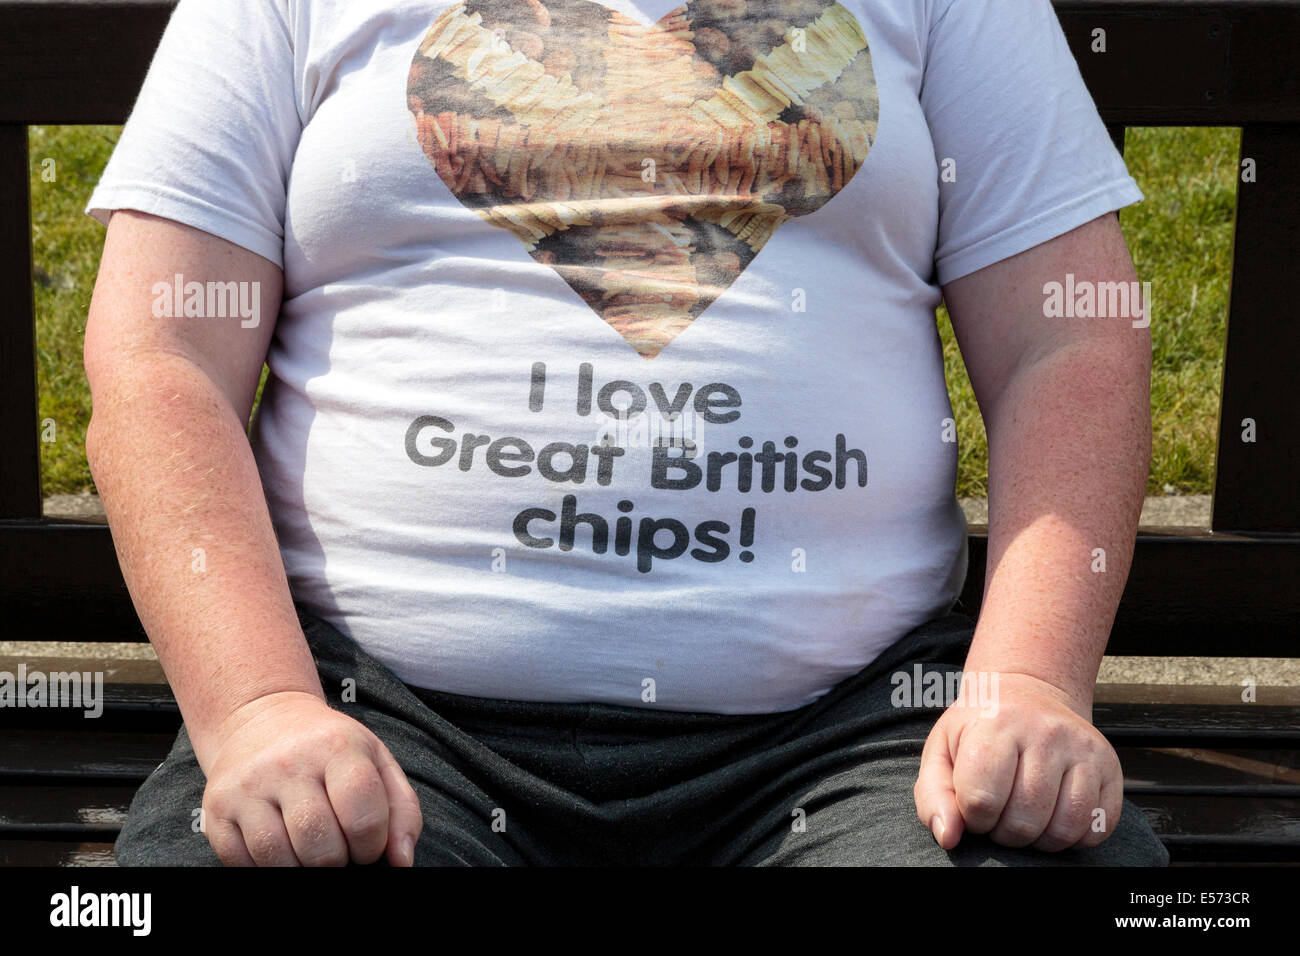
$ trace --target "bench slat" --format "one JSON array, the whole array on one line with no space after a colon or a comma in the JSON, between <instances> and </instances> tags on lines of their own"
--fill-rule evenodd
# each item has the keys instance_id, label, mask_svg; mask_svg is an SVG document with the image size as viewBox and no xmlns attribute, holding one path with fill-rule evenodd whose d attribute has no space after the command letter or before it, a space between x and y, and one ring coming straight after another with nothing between
<instances>
[{"instance_id":1,"label":"bench slat","mask_svg":"<svg viewBox=\"0 0 1300 956\"><path fill-rule=\"evenodd\" d=\"M1178 703L1098 703L1094 707L1094 723L1115 745L1168 747L1179 741L1185 747L1229 747L1274 748L1300 744L1300 707L1292 706L1182 704ZM0 711L0 725L18 741L26 734L61 734L72 739L102 740L128 738L146 732L155 739L174 739L180 718L173 706L157 706L152 702L171 698L167 688L147 688L151 703L143 708L115 705L110 696L111 686L106 686L104 715L97 719L87 719L74 709L29 709ZM0 774L14 763L8 755L0 759Z\"/></svg>"},{"instance_id":2,"label":"bench slat","mask_svg":"<svg viewBox=\"0 0 1300 956\"><path fill-rule=\"evenodd\" d=\"M137 787L135 783L108 783L65 785L0 783L0 834L10 834L16 831L38 828L64 829L78 826L98 832L116 833L122 825Z\"/></svg>"},{"instance_id":3,"label":"bench slat","mask_svg":"<svg viewBox=\"0 0 1300 956\"><path fill-rule=\"evenodd\" d=\"M83 124L118 124L125 120L135 100L176 0L134 0L110 3L70 2L55 0L6 0L0 3L0 62L6 65L0 73L0 122ZM69 35L76 35L76 68L70 68L66 49Z\"/></svg>"},{"instance_id":4,"label":"bench slat","mask_svg":"<svg viewBox=\"0 0 1300 956\"><path fill-rule=\"evenodd\" d=\"M1300 707L1269 707L1257 705L1219 706L1133 703L1117 704L1097 703L1093 709L1094 723L1115 746L1265 748L1274 749L1300 745Z\"/></svg>"},{"instance_id":5,"label":"bench slat","mask_svg":"<svg viewBox=\"0 0 1300 956\"><path fill-rule=\"evenodd\" d=\"M1286 765L1295 766L1296 750L1267 753L1240 751L1175 751L1144 748L1120 748L1119 755L1124 768L1126 795L1214 795L1300 798L1300 787L1290 781L1283 771ZM0 782L0 836L39 828L70 832L79 826L87 831L116 833L124 821L137 784L133 783L85 783L66 785ZM1252 773L1242 767L1257 763L1271 765L1272 775Z\"/></svg>"},{"instance_id":6,"label":"bench slat","mask_svg":"<svg viewBox=\"0 0 1300 956\"><path fill-rule=\"evenodd\" d=\"M5 729L3 762L0 766L0 781L11 782L16 778L61 778L70 781L88 781L109 780L141 783L165 757L175 739L175 733L105 732L87 733L83 730Z\"/></svg>"},{"instance_id":7,"label":"bench slat","mask_svg":"<svg viewBox=\"0 0 1300 956\"><path fill-rule=\"evenodd\" d=\"M1147 529L1138 534L1132 566L1113 627L1107 651L1111 655L1272 657L1289 658L1300 656L1296 622L1300 621L1300 537L1252 537L1191 531L1184 533L1161 533ZM986 572L987 529L971 528L969 569L961 597L962 609L975 617L981 602Z\"/></svg>"},{"instance_id":8,"label":"bench slat","mask_svg":"<svg viewBox=\"0 0 1300 956\"><path fill-rule=\"evenodd\" d=\"M1176 861L1261 861L1295 859L1300 853L1300 799L1276 799L1135 794L1130 797L1141 809Z\"/></svg>"},{"instance_id":9,"label":"bench slat","mask_svg":"<svg viewBox=\"0 0 1300 956\"><path fill-rule=\"evenodd\" d=\"M1252 799L1244 800L1170 796L1142 797L1133 798L1170 851L1172 863L1217 861L1262 862L1291 860L1300 854L1300 800L1283 801ZM0 866L114 866L110 841L88 841L74 834L72 839L0 838Z\"/></svg>"},{"instance_id":10,"label":"bench slat","mask_svg":"<svg viewBox=\"0 0 1300 956\"><path fill-rule=\"evenodd\" d=\"M1300 125L1249 125L1242 130L1241 159L1254 161L1256 182L1238 184L1238 196L1213 503L1212 526L1215 530L1300 534L1300 430L1295 419L1300 406L1294 393L1300 378L1300 300L1278 292L1280 278L1293 274L1300 208ZM1245 421L1254 422L1253 441L1242 441ZM1295 592L1300 574L1281 584ZM1293 73L1298 58L1293 52Z\"/></svg>"},{"instance_id":11,"label":"bench slat","mask_svg":"<svg viewBox=\"0 0 1300 956\"><path fill-rule=\"evenodd\" d=\"M1294 658L1300 655L1295 626L1300 616L1300 537L1259 538L1202 532L1163 534L1147 530L1138 536L1135 558L1107 652L1114 654L1166 656L1262 656ZM120 573L107 526L46 519L39 522L0 523L0 619L5 620L12 640L140 641L145 639ZM962 594L963 609L975 616L983 591L988 536L976 526L969 537L969 572Z\"/></svg>"},{"instance_id":12,"label":"bench slat","mask_svg":"<svg viewBox=\"0 0 1300 956\"><path fill-rule=\"evenodd\" d=\"M1106 0L1053 0L1058 17L1098 108L1108 122L1135 125L1176 124L1231 125L1270 120L1300 121L1300 80L1292 67L1294 50L1300 47L1300 5L1294 0L1180 0L1157 5ZM128 116L175 0L119 0L110 4L43 0L3 0L0 5L0 61L8 65L0 78L0 122L47 123L120 123ZM76 24L78 67L71 71L63 54L71 22ZM1093 29L1107 30L1107 53L1091 53ZM94 95L87 95L86 77L94 77ZM1131 95L1135 87L1144 90L1141 98Z\"/></svg>"},{"instance_id":13,"label":"bench slat","mask_svg":"<svg viewBox=\"0 0 1300 956\"><path fill-rule=\"evenodd\" d=\"M1296 751L1199 752L1121 748L1120 755L1126 771L1126 795L1140 807L1169 848L1174 862L1265 862L1290 859L1300 852L1300 795L1291 780L1296 776ZM111 865L111 843L122 825L136 787L136 782L84 782L56 785L15 781L0 782L0 865ZM72 761L84 760L77 747L65 748L66 740L58 740L54 749Z\"/></svg>"},{"instance_id":14,"label":"bench slat","mask_svg":"<svg viewBox=\"0 0 1300 956\"><path fill-rule=\"evenodd\" d=\"M116 865L113 856L113 847L111 842L75 840L71 841L23 840L7 840L0 840L0 867L111 867Z\"/></svg>"},{"instance_id":15,"label":"bench slat","mask_svg":"<svg viewBox=\"0 0 1300 956\"><path fill-rule=\"evenodd\" d=\"M42 512L40 473L32 262L30 217L28 133L25 126L0 122L0 291L0 405L0 431L5 447L0 459L0 518L38 519ZM0 65L8 62L0 52Z\"/></svg>"},{"instance_id":16,"label":"bench slat","mask_svg":"<svg viewBox=\"0 0 1300 956\"><path fill-rule=\"evenodd\" d=\"M1186 793L1213 794L1230 791L1246 797L1249 793L1270 797L1285 796L1300 797L1300 752L1293 748L1272 750L1238 749L1118 747L1117 751L1123 768L1126 793Z\"/></svg>"}]
</instances>

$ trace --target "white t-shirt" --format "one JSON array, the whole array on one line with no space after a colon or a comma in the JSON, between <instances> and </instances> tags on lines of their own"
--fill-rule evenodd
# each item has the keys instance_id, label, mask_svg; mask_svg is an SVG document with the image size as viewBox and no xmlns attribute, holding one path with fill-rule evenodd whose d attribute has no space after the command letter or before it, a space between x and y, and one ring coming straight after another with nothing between
<instances>
[{"instance_id":1,"label":"white t-shirt","mask_svg":"<svg viewBox=\"0 0 1300 956\"><path fill-rule=\"evenodd\" d=\"M870 662L902 634L953 607L966 573L966 526L954 494L957 453L934 313L944 284L1144 198L1106 133L1048 0L694 0L488 0L458 4L412 0L181 0L115 153L87 209L101 221L124 206L177 220L237 243L282 266L286 286L252 441L295 599L351 636L409 684L465 695L730 713L777 712L807 704Z\"/></svg>"}]
</instances>

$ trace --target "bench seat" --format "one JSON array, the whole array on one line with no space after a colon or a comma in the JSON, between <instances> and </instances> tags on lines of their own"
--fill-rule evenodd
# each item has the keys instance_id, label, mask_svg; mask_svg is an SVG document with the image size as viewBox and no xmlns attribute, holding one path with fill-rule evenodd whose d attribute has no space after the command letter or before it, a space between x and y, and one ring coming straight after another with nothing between
<instances>
[{"instance_id":1,"label":"bench seat","mask_svg":"<svg viewBox=\"0 0 1300 956\"><path fill-rule=\"evenodd\" d=\"M1177 864L1234 862L1264 864L1300 859L1300 717L1300 688L1259 689L1262 698L1287 700L1282 705L1223 704L1240 693L1238 688L1190 688L1143 685L1100 686L1094 720L1117 748L1125 771L1126 795L1145 812ZM104 684L104 711L91 735L85 732L87 719L77 710L12 710L6 716L5 747L0 762L0 865L113 865L111 847L137 787L167 754L180 723L179 711L156 662L136 660L0 659L0 671L15 671L20 662L49 671L102 668L111 682Z\"/></svg>"}]
</instances>

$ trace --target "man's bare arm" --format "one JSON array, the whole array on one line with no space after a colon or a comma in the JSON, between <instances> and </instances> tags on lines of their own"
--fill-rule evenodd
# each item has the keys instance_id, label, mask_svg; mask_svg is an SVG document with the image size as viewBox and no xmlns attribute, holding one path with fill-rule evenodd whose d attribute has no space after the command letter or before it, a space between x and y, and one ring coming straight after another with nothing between
<instances>
[{"instance_id":1,"label":"man's bare arm","mask_svg":"<svg viewBox=\"0 0 1300 956\"><path fill-rule=\"evenodd\" d=\"M1057 685L1077 699L1091 701L1098 668L1130 566L1149 467L1151 443L1150 393L1151 341L1148 327L1134 327L1135 316L1104 318L1046 318L1043 313L1045 282L1105 282L1138 283L1116 216L1111 213L1049 243L950 284L944 293L985 422L989 441L989 554L984 599L972 659L1030 674ZM1094 549L1105 550L1105 573L1094 571Z\"/></svg>"},{"instance_id":2,"label":"man's bare arm","mask_svg":"<svg viewBox=\"0 0 1300 956\"><path fill-rule=\"evenodd\" d=\"M122 570L140 618L164 666L203 766L209 765L211 733L245 702L278 690L324 696L297 619L245 429L280 302L282 276L273 263L224 241L179 224L124 210L111 218L85 337L85 364L95 407L86 438L88 460L112 528ZM186 281L258 282L261 320L256 328L242 328L239 318L155 318L153 285L180 273Z\"/></svg>"},{"instance_id":3,"label":"man's bare arm","mask_svg":"<svg viewBox=\"0 0 1300 956\"><path fill-rule=\"evenodd\" d=\"M1109 214L1049 242L951 283L943 290L989 436L989 549L984 598L966 670L999 675L1001 714L989 721L955 710L932 735L918 788L918 808L928 825L939 816L941 845L954 846L962 828L989 833L999 842L1050 849L1098 843L1114 830L1122 793L1118 761L1105 739L1088 725L1098 668L1130 566L1150 457L1150 335L1136 315L1108 318L1049 318L1044 315L1044 283L1055 282L1132 283L1138 281L1115 214ZM1105 828L1094 828L1098 808L1104 812Z\"/></svg>"},{"instance_id":4,"label":"man's bare arm","mask_svg":"<svg viewBox=\"0 0 1300 956\"><path fill-rule=\"evenodd\" d=\"M282 275L274 264L238 246L178 223L131 211L120 211L110 221L85 338L85 362L95 410L86 437L87 456L108 516L121 566L136 609L165 669L208 783L204 806L209 838L227 862L347 862L348 852L375 860L389 843L392 862L407 862L401 843L419 830L418 804L392 758L363 727L327 708L313 660L299 625L246 430L260 372L280 306ZM154 317L155 284L172 284L177 274L186 282L243 282L259 290L260 322L247 328L239 317ZM322 768L295 767L299 778L322 777L316 790L299 779L292 787L300 796L302 820L286 821L263 805L279 796L262 762L292 764L302 750L313 746L339 755L335 772L357 778L329 787ZM374 750L369 773L353 751ZM386 795L396 807L391 815L373 808ZM319 840L306 831L338 832ZM390 817L399 839L389 841Z\"/></svg>"}]
</instances>

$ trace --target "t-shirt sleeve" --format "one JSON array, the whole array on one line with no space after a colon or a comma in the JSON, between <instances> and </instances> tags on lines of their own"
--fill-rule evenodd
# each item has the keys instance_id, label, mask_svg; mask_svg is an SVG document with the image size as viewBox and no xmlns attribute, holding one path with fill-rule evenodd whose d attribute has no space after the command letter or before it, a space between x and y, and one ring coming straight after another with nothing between
<instances>
[{"instance_id":1,"label":"t-shirt sleeve","mask_svg":"<svg viewBox=\"0 0 1300 956\"><path fill-rule=\"evenodd\" d=\"M1080 72L1050 0L935 0L929 31L921 100L942 172L946 160L955 163L955 182L940 174L939 223L935 263L937 279L941 285L1050 240L1100 216L1145 198L1108 134Z\"/></svg>"},{"instance_id":2,"label":"t-shirt sleeve","mask_svg":"<svg viewBox=\"0 0 1300 956\"><path fill-rule=\"evenodd\" d=\"M84 211L106 225L112 210L130 208L181 222L245 247L282 267L286 185L302 126L295 86L294 53L285 0L180 0L169 22L122 135Z\"/></svg>"}]
</instances>

